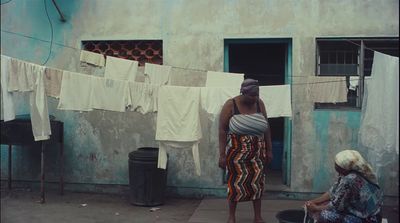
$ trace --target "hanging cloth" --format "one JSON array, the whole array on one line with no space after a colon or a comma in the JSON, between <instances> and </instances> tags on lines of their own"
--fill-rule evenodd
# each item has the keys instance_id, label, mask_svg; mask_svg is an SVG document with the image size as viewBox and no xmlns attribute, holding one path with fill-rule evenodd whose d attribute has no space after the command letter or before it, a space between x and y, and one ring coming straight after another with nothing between
<instances>
[{"instance_id":1,"label":"hanging cloth","mask_svg":"<svg viewBox=\"0 0 400 223\"><path fill-rule=\"evenodd\" d=\"M208 71L207 73L207 77L205 87L231 87L233 88L240 87L244 79L244 74L238 73L217 72L213 71Z\"/></svg>"},{"instance_id":2,"label":"hanging cloth","mask_svg":"<svg viewBox=\"0 0 400 223\"><path fill-rule=\"evenodd\" d=\"M115 57L107 56L104 77L110 79L122 80L135 81L138 70L138 61L123 59Z\"/></svg>"}]
</instances>

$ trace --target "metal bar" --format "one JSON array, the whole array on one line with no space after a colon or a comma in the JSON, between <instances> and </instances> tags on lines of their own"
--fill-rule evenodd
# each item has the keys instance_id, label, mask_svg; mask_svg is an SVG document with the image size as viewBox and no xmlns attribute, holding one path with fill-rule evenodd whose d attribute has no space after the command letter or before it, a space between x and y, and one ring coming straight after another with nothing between
<instances>
[{"instance_id":1,"label":"metal bar","mask_svg":"<svg viewBox=\"0 0 400 223\"><path fill-rule=\"evenodd\" d=\"M56 9L58 12L60 16L60 20L63 22L66 22L66 20L58 6L56 2L54 1L56 0L52 0L53 3L56 8Z\"/></svg>"},{"instance_id":2,"label":"metal bar","mask_svg":"<svg viewBox=\"0 0 400 223\"><path fill-rule=\"evenodd\" d=\"M44 182L45 177L44 170L44 157L45 159L44 155L45 145L43 141L41 141L41 199L40 203L45 203L45 199Z\"/></svg>"},{"instance_id":3,"label":"metal bar","mask_svg":"<svg viewBox=\"0 0 400 223\"><path fill-rule=\"evenodd\" d=\"M12 146L13 145L9 144L8 149L8 189L11 190L12 172Z\"/></svg>"},{"instance_id":4,"label":"metal bar","mask_svg":"<svg viewBox=\"0 0 400 223\"><path fill-rule=\"evenodd\" d=\"M62 140L60 147L60 194L63 195L64 195L64 175L63 177L64 171L64 145ZM61 137L63 137L62 135Z\"/></svg>"},{"instance_id":5,"label":"metal bar","mask_svg":"<svg viewBox=\"0 0 400 223\"><path fill-rule=\"evenodd\" d=\"M359 79L359 92L358 90L359 95L358 99L358 103L357 107L361 108L362 104L364 89L364 50L365 46L364 41L361 41L360 50L360 62L359 66L360 70Z\"/></svg>"}]
</instances>

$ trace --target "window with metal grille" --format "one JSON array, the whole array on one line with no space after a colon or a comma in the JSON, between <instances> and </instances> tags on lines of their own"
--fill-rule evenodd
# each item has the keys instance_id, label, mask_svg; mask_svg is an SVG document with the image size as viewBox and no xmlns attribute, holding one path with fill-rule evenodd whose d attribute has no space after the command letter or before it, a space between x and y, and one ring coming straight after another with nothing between
<instances>
[{"instance_id":1,"label":"window with metal grille","mask_svg":"<svg viewBox=\"0 0 400 223\"><path fill-rule=\"evenodd\" d=\"M89 51L103 54L104 55L116 57L125 59L134 60L139 62L139 66L144 66L145 63L150 63L163 65L163 59L162 40L112 40L114 41L105 40L103 41L82 41L83 49Z\"/></svg>"},{"instance_id":2,"label":"window with metal grille","mask_svg":"<svg viewBox=\"0 0 400 223\"><path fill-rule=\"evenodd\" d=\"M342 103L315 103L315 109L332 109L330 108L341 109L360 109L362 100L364 81L364 76L370 76L373 60L374 51L377 51L394 56L399 56L399 38L316 38L316 76L345 76L347 86L349 89L350 83L350 76L359 76L359 84L355 90L348 89L347 101Z\"/></svg>"}]
</instances>

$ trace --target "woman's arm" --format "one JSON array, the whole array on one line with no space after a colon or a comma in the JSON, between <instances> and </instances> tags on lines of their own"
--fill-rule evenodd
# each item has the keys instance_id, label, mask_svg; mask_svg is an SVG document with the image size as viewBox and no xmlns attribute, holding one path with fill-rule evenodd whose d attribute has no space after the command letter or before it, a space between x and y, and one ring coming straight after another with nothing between
<instances>
[{"instance_id":1,"label":"woman's arm","mask_svg":"<svg viewBox=\"0 0 400 223\"><path fill-rule=\"evenodd\" d=\"M229 119L231 118L232 114L232 109L233 103L231 99L229 99L224 105L222 109L220 114L219 125L219 167L223 169L227 168L226 167L226 150L225 152L227 141L227 135L229 127Z\"/></svg>"},{"instance_id":2,"label":"woman's arm","mask_svg":"<svg viewBox=\"0 0 400 223\"><path fill-rule=\"evenodd\" d=\"M267 164L271 162L273 158L272 149L271 128L270 130L270 128L268 124L268 128L264 133L264 137L266 145L266 159L267 157L266 164ZM268 118L265 106L262 100L260 99L259 98L259 103L261 111L266 119L267 121L268 119Z\"/></svg>"},{"instance_id":3,"label":"woman's arm","mask_svg":"<svg viewBox=\"0 0 400 223\"><path fill-rule=\"evenodd\" d=\"M311 202L318 205L318 204L326 202L330 200L330 196L328 192L326 192L319 197L309 201L310 202Z\"/></svg>"}]
</instances>

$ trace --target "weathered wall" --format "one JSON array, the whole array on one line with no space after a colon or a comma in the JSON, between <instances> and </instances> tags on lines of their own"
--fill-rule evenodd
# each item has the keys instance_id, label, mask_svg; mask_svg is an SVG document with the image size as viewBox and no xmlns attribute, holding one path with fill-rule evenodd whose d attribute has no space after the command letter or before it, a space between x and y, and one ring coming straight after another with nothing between
<instances>
[{"instance_id":1,"label":"weathered wall","mask_svg":"<svg viewBox=\"0 0 400 223\"><path fill-rule=\"evenodd\" d=\"M179 0L163 1L159 0L139 1L135 0L91 1L78 0L74 1L57 1L67 19L67 23L61 23L53 5L48 0L48 8L54 28L54 42L80 49L82 40L120 40L163 39L164 64L195 69L222 71L224 58L224 38L293 38L292 76L313 76L315 68L315 37L356 37L399 36L399 2L395 0L344 1L338 0L323 1L317 0L288 1L276 0L240 1L216 0ZM127 158L129 152L144 146L157 146L155 139L155 114L142 115L132 112L121 113L102 111L83 113L56 110L57 100L50 99L49 112L65 123L65 171L67 184L128 184ZM302 83L301 79L293 78L292 95L293 114L292 123L292 153L291 192L321 192L327 189L334 178L332 156L341 149L354 148L357 144L357 135L360 119L360 111L314 111L312 103L307 96L305 86L295 84ZM200 144L200 154L203 176L195 176L191 153L189 150L178 151L174 150L169 151L170 163L168 177L168 185L179 193L223 194L221 171L217 167L217 145L216 122L202 114L203 139ZM1 6L1 29L50 40L50 30L42 0L14 0ZM1 31L1 52L6 55L41 64L47 58L49 43L13 35ZM15 149L14 175L21 180L39 179L39 152L22 149ZM80 71L78 50L53 44L52 55L47 65L65 70ZM204 73L174 69L172 80L175 85L204 86L205 80ZM381 182L391 182L385 188L386 195L397 195L398 175L398 158L389 163L393 170L381 178ZM48 180L57 181L57 166L48 160ZM6 149L2 146L2 178L6 178ZM19 108L29 112L22 96L18 101ZM56 160L57 151L49 151L50 160Z\"/></svg>"}]
</instances>

